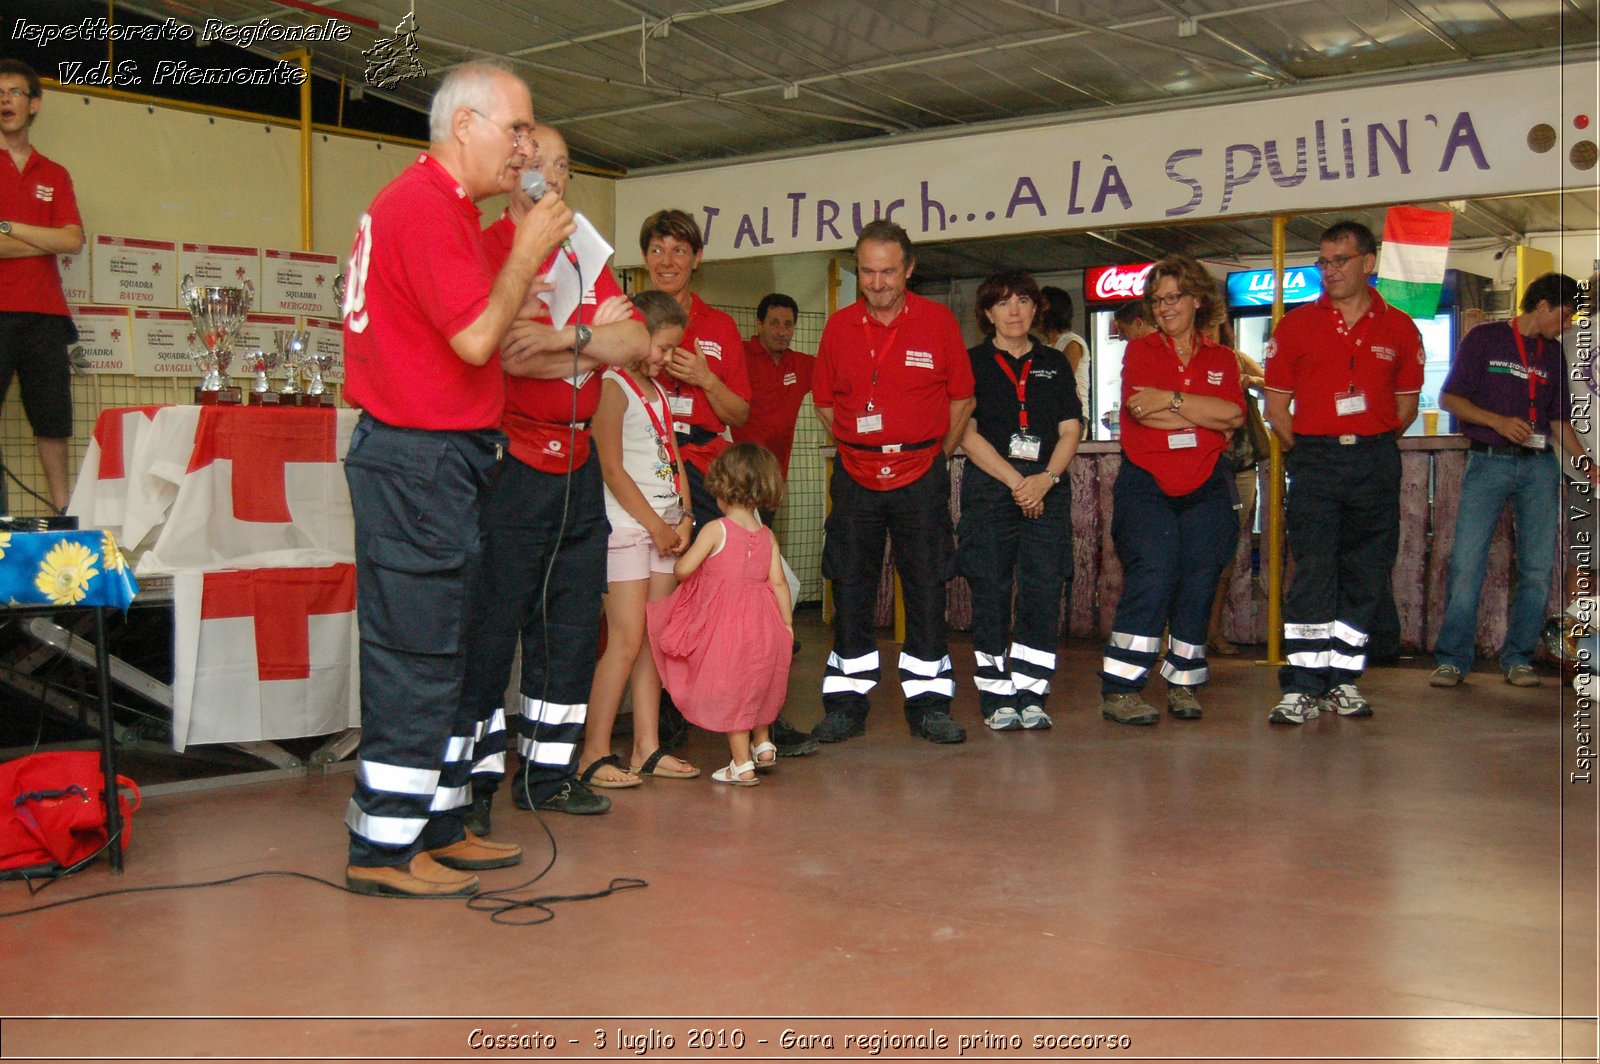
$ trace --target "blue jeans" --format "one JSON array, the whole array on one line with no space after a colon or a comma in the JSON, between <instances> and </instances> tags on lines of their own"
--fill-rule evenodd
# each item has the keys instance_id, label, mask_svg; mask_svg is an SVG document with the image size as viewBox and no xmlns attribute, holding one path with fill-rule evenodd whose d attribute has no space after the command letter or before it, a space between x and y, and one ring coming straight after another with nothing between
<instances>
[{"instance_id":1,"label":"blue jeans","mask_svg":"<svg viewBox=\"0 0 1600 1064\"><path fill-rule=\"evenodd\" d=\"M1543 622L1555 560L1560 501L1561 473L1556 454L1548 452L1518 457L1471 453L1463 479L1453 548L1450 561L1447 606L1435 650L1436 662L1470 673L1474 663L1479 602L1491 542L1502 510L1510 501L1515 528L1515 579L1508 625L1500 657L1501 671L1531 663Z\"/></svg>"}]
</instances>

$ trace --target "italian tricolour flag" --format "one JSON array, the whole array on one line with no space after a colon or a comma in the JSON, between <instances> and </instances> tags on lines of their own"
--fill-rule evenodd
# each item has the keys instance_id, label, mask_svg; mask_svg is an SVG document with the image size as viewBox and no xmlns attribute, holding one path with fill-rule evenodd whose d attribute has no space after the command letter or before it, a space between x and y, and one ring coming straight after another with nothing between
<instances>
[{"instance_id":1,"label":"italian tricolour flag","mask_svg":"<svg viewBox=\"0 0 1600 1064\"><path fill-rule=\"evenodd\" d=\"M1413 317L1430 318L1436 314L1439 306L1450 240L1452 213L1401 206L1390 208L1387 213L1378 270L1378 290L1386 302Z\"/></svg>"}]
</instances>

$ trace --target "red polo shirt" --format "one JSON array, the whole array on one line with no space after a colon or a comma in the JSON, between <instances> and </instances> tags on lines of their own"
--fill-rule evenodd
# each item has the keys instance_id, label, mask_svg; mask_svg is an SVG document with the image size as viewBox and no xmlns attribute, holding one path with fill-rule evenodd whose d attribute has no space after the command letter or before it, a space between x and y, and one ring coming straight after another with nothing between
<instances>
[{"instance_id":1,"label":"red polo shirt","mask_svg":"<svg viewBox=\"0 0 1600 1064\"><path fill-rule=\"evenodd\" d=\"M572 432L572 421L587 422L593 417L601 395L601 372L593 371L583 374L578 381L505 377L505 405L502 426L508 437L512 456L543 473L564 474L583 465L590 452L591 440L587 427ZM584 293L576 316L583 324L591 323L598 304L623 293L610 269L605 266ZM509 256L517 226L506 214L482 232L491 267L498 271ZM548 306L534 296L539 312L532 320L552 323ZM538 276L545 277L562 251L558 249L539 267ZM633 318L642 321L643 317L635 308ZM574 409L574 386L578 390Z\"/></svg>"},{"instance_id":2,"label":"red polo shirt","mask_svg":"<svg viewBox=\"0 0 1600 1064\"><path fill-rule=\"evenodd\" d=\"M17 169L8 151L0 168L0 219L51 228L82 224L70 176L64 167L33 150L21 171ZM38 313L65 316L69 314L63 293L56 256L51 253L25 257L0 259L0 311Z\"/></svg>"},{"instance_id":3,"label":"red polo shirt","mask_svg":"<svg viewBox=\"0 0 1600 1064\"><path fill-rule=\"evenodd\" d=\"M747 371L752 390L749 418L745 425L731 430L735 441L756 443L773 452L778 459L783 476L786 480L799 411L805 397L811 390L815 358L790 348L776 361L756 336L746 341L744 347Z\"/></svg>"},{"instance_id":4,"label":"red polo shirt","mask_svg":"<svg viewBox=\"0 0 1600 1064\"><path fill-rule=\"evenodd\" d=\"M681 346L704 355L711 370L734 394L747 401L751 399L751 388L743 355L743 338L733 318L725 312L715 309L692 293L689 320ZM725 434L728 428L715 412L702 389L676 380L663 372L658 379L674 408L674 429L682 435L692 427L719 434ZM713 459L728 447L727 438L718 438L702 444L681 443L680 450L685 461L705 473Z\"/></svg>"},{"instance_id":5,"label":"red polo shirt","mask_svg":"<svg viewBox=\"0 0 1600 1064\"><path fill-rule=\"evenodd\" d=\"M1129 343L1124 352L1122 406L1125 411L1135 388L1146 387L1221 398L1245 408L1237 355L1229 348L1200 336L1200 345L1185 366L1180 360L1170 339L1158 330ZM1170 430L1147 427L1130 416L1122 418L1121 442L1126 458L1152 475L1165 494L1176 497L1194 492L1210 477L1229 437L1225 432L1197 426ZM1190 434L1194 437L1194 446L1184 446Z\"/></svg>"},{"instance_id":6,"label":"red polo shirt","mask_svg":"<svg viewBox=\"0 0 1600 1064\"><path fill-rule=\"evenodd\" d=\"M833 427L842 468L861 485L878 491L903 487L924 474L940 454L939 444L949 429L950 403L972 397L975 387L970 363L956 317L942 305L908 292L903 311L887 326L870 314L864 300L835 311L825 327L814 370L812 394L816 407L833 409ZM858 443L874 447L934 441L933 446L911 451L862 450L847 444ZM863 432L863 419L882 416L882 428Z\"/></svg>"},{"instance_id":7,"label":"red polo shirt","mask_svg":"<svg viewBox=\"0 0 1600 1064\"><path fill-rule=\"evenodd\" d=\"M1425 354L1418 328L1409 316L1389 306L1374 289L1370 308L1350 327L1325 294L1314 303L1295 308L1280 321L1266 349L1266 389L1294 395L1292 429L1296 435L1331 436L1345 435L1372 436L1399 431L1395 396L1421 392ZM1365 411L1340 414L1335 403L1350 393L1365 395Z\"/></svg>"},{"instance_id":8,"label":"red polo shirt","mask_svg":"<svg viewBox=\"0 0 1600 1064\"><path fill-rule=\"evenodd\" d=\"M496 359L476 368L459 358L449 339L472 324L486 308L495 273L484 249L477 207L441 163L424 153L379 193L360 222L347 276L351 287L344 324L347 399L389 425L432 430L474 430L499 427L503 403L503 374Z\"/></svg>"}]
</instances>

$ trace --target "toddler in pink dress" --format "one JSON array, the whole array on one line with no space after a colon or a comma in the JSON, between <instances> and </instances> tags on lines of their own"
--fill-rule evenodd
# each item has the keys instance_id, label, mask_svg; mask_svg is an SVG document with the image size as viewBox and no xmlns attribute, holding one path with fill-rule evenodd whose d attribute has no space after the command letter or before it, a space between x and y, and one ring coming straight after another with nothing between
<instances>
[{"instance_id":1,"label":"toddler in pink dress","mask_svg":"<svg viewBox=\"0 0 1600 1064\"><path fill-rule=\"evenodd\" d=\"M772 533L760 522L758 509L776 509L784 489L776 458L770 451L752 443L739 443L721 454L709 468L705 482L725 516L703 529L673 568L680 585L669 597L647 605L649 643L660 678L687 719L702 728L727 733L732 757L730 765L711 774L714 781L742 786L759 784L758 772L775 766L777 755L769 730L785 701L793 642L792 603Z\"/></svg>"}]
</instances>

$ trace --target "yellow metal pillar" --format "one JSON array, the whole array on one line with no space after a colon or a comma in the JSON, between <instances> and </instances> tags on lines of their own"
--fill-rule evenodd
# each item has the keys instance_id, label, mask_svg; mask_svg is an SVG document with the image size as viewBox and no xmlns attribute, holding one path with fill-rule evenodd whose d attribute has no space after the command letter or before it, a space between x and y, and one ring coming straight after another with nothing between
<instances>
[{"instance_id":1,"label":"yellow metal pillar","mask_svg":"<svg viewBox=\"0 0 1600 1064\"><path fill-rule=\"evenodd\" d=\"M300 48L280 55L280 61L297 63L304 74L300 87L300 169L301 191L301 249L307 251L313 250L313 237L312 100L311 69L311 58L308 51Z\"/></svg>"},{"instance_id":2,"label":"yellow metal pillar","mask_svg":"<svg viewBox=\"0 0 1600 1064\"><path fill-rule=\"evenodd\" d=\"M1283 537L1285 485L1284 453L1280 439L1275 432L1269 432L1269 453L1268 514L1266 533L1268 588L1267 611L1267 654L1262 664L1282 665L1282 613L1284 558ZM1287 216L1279 215L1272 218L1274 286L1272 321L1274 332L1284 313L1283 299Z\"/></svg>"}]
</instances>

